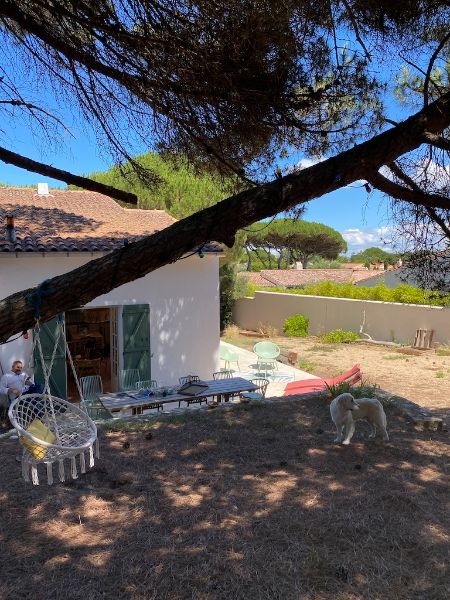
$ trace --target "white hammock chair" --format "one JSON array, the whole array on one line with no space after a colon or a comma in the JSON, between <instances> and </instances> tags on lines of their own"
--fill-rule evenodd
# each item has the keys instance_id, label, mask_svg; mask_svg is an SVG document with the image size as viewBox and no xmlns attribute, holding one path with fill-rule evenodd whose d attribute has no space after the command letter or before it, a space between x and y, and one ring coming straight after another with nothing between
<instances>
[{"instance_id":1,"label":"white hammock chair","mask_svg":"<svg viewBox=\"0 0 450 600\"><path fill-rule=\"evenodd\" d=\"M33 350L37 346L44 376L44 390L42 394L33 393L20 396L11 403L8 413L9 418L18 435L23 446L22 461L22 474L25 481L39 485L38 465L46 465L47 482L50 486L53 482L53 464L58 462L58 477L61 482L65 481L66 473L64 461L70 459L69 477L78 478L77 456L81 473L86 473L86 452L88 456L88 467L94 467L94 444L97 459L99 455L96 426L87 413L71 403L51 395L49 382L53 364L61 335L64 341L66 353L72 369L82 405L85 403L65 334L64 320L57 320L55 343L48 369L46 367L39 334L39 322L35 328Z\"/></svg>"}]
</instances>

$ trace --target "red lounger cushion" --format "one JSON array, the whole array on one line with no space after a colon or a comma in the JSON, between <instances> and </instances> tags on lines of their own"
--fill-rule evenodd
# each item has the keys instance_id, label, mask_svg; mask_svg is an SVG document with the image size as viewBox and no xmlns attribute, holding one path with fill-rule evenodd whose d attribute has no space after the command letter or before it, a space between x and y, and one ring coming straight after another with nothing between
<instances>
[{"instance_id":1,"label":"red lounger cushion","mask_svg":"<svg viewBox=\"0 0 450 600\"><path fill-rule=\"evenodd\" d=\"M355 378L349 383L353 384L361 379L360 366L361 365L357 364L353 366L354 367L343 374L333 378L315 378L291 382L286 385L283 395L291 395L323 390L328 386L337 385L353 377Z\"/></svg>"}]
</instances>

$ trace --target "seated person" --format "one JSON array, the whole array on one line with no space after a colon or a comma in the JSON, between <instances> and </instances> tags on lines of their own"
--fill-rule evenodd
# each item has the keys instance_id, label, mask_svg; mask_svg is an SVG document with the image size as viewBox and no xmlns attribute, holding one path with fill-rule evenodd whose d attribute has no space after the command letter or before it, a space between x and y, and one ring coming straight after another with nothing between
<instances>
[{"instance_id":1,"label":"seated person","mask_svg":"<svg viewBox=\"0 0 450 600\"><path fill-rule=\"evenodd\" d=\"M38 394L43 392L43 384L35 385L27 374L23 372L23 363L19 360L13 361L11 372L3 375L0 380L0 394L5 394L8 398L9 404L16 398L25 393L36 393Z\"/></svg>"}]
</instances>

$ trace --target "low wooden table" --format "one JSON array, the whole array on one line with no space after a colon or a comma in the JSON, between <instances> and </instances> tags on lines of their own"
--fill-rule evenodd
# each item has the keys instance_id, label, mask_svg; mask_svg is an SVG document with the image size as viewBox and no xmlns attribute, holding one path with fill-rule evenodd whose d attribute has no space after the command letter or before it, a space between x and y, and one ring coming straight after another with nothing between
<instances>
[{"instance_id":1,"label":"low wooden table","mask_svg":"<svg viewBox=\"0 0 450 600\"><path fill-rule=\"evenodd\" d=\"M254 391L258 387L250 381L243 378L236 377L228 379L202 381L200 382L209 386L196 396L190 396L176 393L172 394L154 396L156 395L146 396L139 394L137 390L131 390L127 392L122 392L103 394L99 399L104 408L111 412L116 412L128 409L135 409L139 408L143 410L147 408L163 408L164 404L183 401L187 401L197 398L206 398L214 396L224 396L236 394L245 391ZM178 388L181 386L167 387L170 389Z\"/></svg>"}]
</instances>

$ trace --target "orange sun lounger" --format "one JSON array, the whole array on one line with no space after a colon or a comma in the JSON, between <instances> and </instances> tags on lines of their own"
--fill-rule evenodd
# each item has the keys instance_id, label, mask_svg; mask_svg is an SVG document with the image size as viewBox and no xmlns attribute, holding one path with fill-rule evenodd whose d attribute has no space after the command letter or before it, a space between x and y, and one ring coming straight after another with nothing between
<instances>
[{"instance_id":1,"label":"orange sun lounger","mask_svg":"<svg viewBox=\"0 0 450 600\"><path fill-rule=\"evenodd\" d=\"M327 388L327 386L333 386L338 385L346 381L351 385L353 385L360 381L362 377L359 364L355 364L353 368L338 376L331 378L314 378L291 382L286 385L283 396L293 395L313 392L316 391L321 391Z\"/></svg>"}]
</instances>

